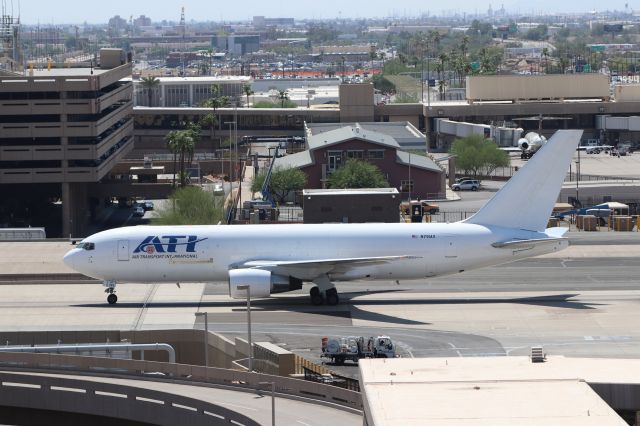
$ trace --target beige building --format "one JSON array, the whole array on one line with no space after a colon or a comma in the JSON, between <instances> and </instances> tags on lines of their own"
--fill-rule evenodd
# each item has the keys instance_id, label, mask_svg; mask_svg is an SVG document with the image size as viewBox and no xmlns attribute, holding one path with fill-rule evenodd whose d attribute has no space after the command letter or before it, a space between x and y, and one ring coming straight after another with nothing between
<instances>
[{"instance_id":1,"label":"beige building","mask_svg":"<svg viewBox=\"0 0 640 426\"><path fill-rule=\"evenodd\" d=\"M20 74L2 76L0 83L0 189L6 209L0 208L0 225L24 221L24 226L28 226L32 217L41 213L48 219L57 214L41 211L52 205L54 200L62 199L62 209L58 232L52 234L80 235L101 201L90 198L87 185L102 180L126 153L133 148L132 83L121 80L131 76L132 67L121 50L108 49L101 52L101 61L105 67L32 69Z\"/></svg>"}]
</instances>

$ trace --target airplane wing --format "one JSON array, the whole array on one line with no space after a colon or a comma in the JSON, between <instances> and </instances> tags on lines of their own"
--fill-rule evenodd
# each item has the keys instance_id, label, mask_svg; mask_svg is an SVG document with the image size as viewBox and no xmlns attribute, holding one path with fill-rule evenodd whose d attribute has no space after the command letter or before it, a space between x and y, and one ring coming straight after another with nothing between
<instances>
[{"instance_id":1,"label":"airplane wing","mask_svg":"<svg viewBox=\"0 0 640 426\"><path fill-rule=\"evenodd\" d=\"M254 260L235 265L236 268L252 268L269 270L274 273L294 276L303 279L313 279L320 276L332 273L344 273L355 267L377 265L399 260L414 259L421 258L417 256L401 255L399 256L391 256L348 258L324 259L300 260Z\"/></svg>"},{"instance_id":2,"label":"airplane wing","mask_svg":"<svg viewBox=\"0 0 640 426\"><path fill-rule=\"evenodd\" d=\"M500 150L505 151L511 153L520 153L524 150L518 147L499 147Z\"/></svg>"}]
</instances>

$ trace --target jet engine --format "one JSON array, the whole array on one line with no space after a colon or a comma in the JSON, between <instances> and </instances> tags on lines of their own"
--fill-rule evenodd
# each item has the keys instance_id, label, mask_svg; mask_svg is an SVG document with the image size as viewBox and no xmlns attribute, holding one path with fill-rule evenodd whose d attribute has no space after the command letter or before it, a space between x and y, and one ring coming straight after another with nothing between
<instances>
[{"instance_id":1,"label":"jet engine","mask_svg":"<svg viewBox=\"0 0 640 426\"><path fill-rule=\"evenodd\" d=\"M295 290L302 288L302 280L294 277L272 274L270 271L258 269L235 269L229 271L229 295L233 298L237 298L242 299L246 297L246 290L237 288L241 286L249 285L251 297L267 297L271 294Z\"/></svg>"},{"instance_id":2,"label":"jet engine","mask_svg":"<svg viewBox=\"0 0 640 426\"><path fill-rule=\"evenodd\" d=\"M523 138L518 139L518 145L520 149L525 150L530 150L535 151L541 147L546 141L546 137L542 136L535 132L528 132Z\"/></svg>"}]
</instances>

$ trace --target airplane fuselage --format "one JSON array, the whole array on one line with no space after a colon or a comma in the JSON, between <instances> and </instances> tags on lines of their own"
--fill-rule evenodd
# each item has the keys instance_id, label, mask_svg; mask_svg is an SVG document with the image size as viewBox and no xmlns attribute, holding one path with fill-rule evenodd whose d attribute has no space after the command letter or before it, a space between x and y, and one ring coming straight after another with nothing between
<instances>
[{"instance_id":1,"label":"airplane fuselage","mask_svg":"<svg viewBox=\"0 0 640 426\"><path fill-rule=\"evenodd\" d=\"M492 244L508 240L544 238L545 234L464 223L438 224L369 223L363 224L208 226L143 226L113 229L96 234L85 240L94 243L93 250L74 249L69 255L74 269L98 279L122 282L197 282L226 281L230 270L252 261L311 261L317 259L370 258L380 256L406 256L393 262L363 265L342 270L338 267L328 275L332 281L357 280L398 280L419 279L508 262L565 248L568 242L564 238L543 246L508 248L494 248ZM296 278L311 281L319 274L312 266L296 269ZM279 273L277 266L271 269L275 274ZM284 274L291 274L290 266Z\"/></svg>"}]
</instances>

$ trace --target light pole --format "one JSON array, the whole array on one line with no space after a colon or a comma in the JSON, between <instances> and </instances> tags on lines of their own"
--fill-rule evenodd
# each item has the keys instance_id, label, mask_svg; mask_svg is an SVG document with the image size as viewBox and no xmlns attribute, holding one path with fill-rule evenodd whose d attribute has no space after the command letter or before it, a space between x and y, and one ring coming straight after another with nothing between
<instances>
[{"instance_id":1,"label":"light pole","mask_svg":"<svg viewBox=\"0 0 640 426\"><path fill-rule=\"evenodd\" d=\"M247 300L247 319L248 341L249 348L248 359L248 368L249 372L253 371L252 365L253 359L252 337L251 334L251 306L250 285L239 285L237 288L240 290L246 290Z\"/></svg>"},{"instance_id":2,"label":"light pole","mask_svg":"<svg viewBox=\"0 0 640 426\"><path fill-rule=\"evenodd\" d=\"M236 126L237 121L231 121L227 122L223 122L229 126L229 155L230 157L229 162L230 166L229 170L230 188L230 193L232 188L231 187L233 180L233 171L232 138L237 133ZM235 147L237 151L237 139ZM238 152L235 152L236 157ZM233 128L234 132L231 132ZM234 126L232 129L232 125Z\"/></svg>"},{"instance_id":3,"label":"light pole","mask_svg":"<svg viewBox=\"0 0 640 426\"><path fill-rule=\"evenodd\" d=\"M579 203L579 189L580 169L580 151L578 148L578 158L576 161L576 199Z\"/></svg>"},{"instance_id":4,"label":"light pole","mask_svg":"<svg viewBox=\"0 0 640 426\"><path fill-rule=\"evenodd\" d=\"M409 202L411 202L412 183L411 178L411 153L409 150L408 155L409 155L408 174L408 181L407 186L409 197Z\"/></svg>"},{"instance_id":5,"label":"light pole","mask_svg":"<svg viewBox=\"0 0 640 426\"><path fill-rule=\"evenodd\" d=\"M259 382L259 385L271 385L271 399L272 399L271 403L272 407L272 426L276 426L275 417L275 382Z\"/></svg>"},{"instance_id":6,"label":"light pole","mask_svg":"<svg viewBox=\"0 0 640 426\"><path fill-rule=\"evenodd\" d=\"M208 321L207 312L196 312L194 316L199 317L203 316L204 318L205 331L204 336L204 349L205 363L205 367L208 367Z\"/></svg>"}]
</instances>

